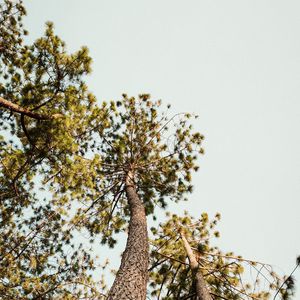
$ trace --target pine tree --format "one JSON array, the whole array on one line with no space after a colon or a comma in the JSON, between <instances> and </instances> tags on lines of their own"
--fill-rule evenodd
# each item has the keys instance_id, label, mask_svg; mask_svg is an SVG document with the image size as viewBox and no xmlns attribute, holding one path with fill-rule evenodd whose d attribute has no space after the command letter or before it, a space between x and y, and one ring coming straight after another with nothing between
<instances>
[{"instance_id":1,"label":"pine tree","mask_svg":"<svg viewBox=\"0 0 300 300\"><path fill-rule=\"evenodd\" d=\"M0 2L0 115L1 119L0 154L0 289L1 299L73 299L81 296L95 295L92 281L86 271L93 268L93 262L88 253L79 246L72 244L72 234L64 216L63 207L56 205L52 199L46 196L43 200L37 192L41 184L46 188L54 178L53 174L58 172L67 162L76 161L79 152L85 153L85 143L90 139L88 129L93 126L92 119L93 114L99 116L103 113L95 105L95 98L88 91L83 79L84 75L89 73L91 60L85 47L73 54L67 54L63 40L54 34L52 23L47 24L45 35L30 45L25 44L23 38L27 32L23 29L22 18L26 12L21 1L7 1Z\"/></svg>"},{"instance_id":2,"label":"pine tree","mask_svg":"<svg viewBox=\"0 0 300 300\"><path fill-rule=\"evenodd\" d=\"M195 219L186 212L183 217L167 213L168 219L157 228L152 228L153 238L152 242L149 290L153 299L169 300L176 299L192 299L196 300L217 299L233 300L252 299L271 299L277 292L281 299L290 299L293 293L293 286L285 282L286 277L277 275L271 265L253 260L245 259L230 252L224 253L217 247L212 245L212 240L219 237L219 232L214 229L220 219L220 214L216 214L215 218L210 221L207 214L203 213L199 219Z\"/></svg>"},{"instance_id":3,"label":"pine tree","mask_svg":"<svg viewBox=\"0 0 300 300\"><path fill-rule=\"evenodd\" d=\"M85 75L90 73L91 59L85 46L71 55L67 52L65 43L54 32L53 24L48 22L44 35L31 44L26 44L23 39L27 33L22 24L22 17L27 13L21 1L3 0L0 4L0 157L0 295L3 300L16 299L146 299L149 262L149 243L146 217L152 215L155 220L155 208L166 209L168 201L179 201L192 191L191 173L198 170L197 155L204 153L201 147L203 136L194 130L188 121L193 117L187 113L171 116L161 111L161 101L153 101L146 93L135 98L124 95L120 101L104 102L100 105L89 91L85 81ZM210 248L208 241L197 245L191 237L207 237L207 217L203 215L199 227L189 228L191 217L175 218L165 224L154 241L155 249L151 253L150 289L154 298L163 299L195 298L199 289L213 297L228 299L241 299L243 293L262 299L267 294L257 292L249 294L249 290L241 285L242 259L235 257L235 263L231 262L232 256L223 254L216 248ZM117 234L122 231L128 232L127 244L113 285L106 298L101 292L105 285L102 281L95 284L90 273L96 269L89 247L101 236L101 243L114 247ZM84 246L76 241L78 234L88 232L90 241ZM175 224L178 235L174 236L168 229ZM165 236L176 239L173 245L164 241Z\"/></svg>"},{"instance_id":4,"label":"pine tree","mask_svg":"<svg viewBox=\"0 0 300 300\"><path fill-rule=\"evenodd\" d=\"M137 99L124 97L122 101L97 106L94 96L89 93L82 77L90 71L90 60L86 47L71 55L66 52L64 42L54 34L52 23L47 24L45 36L26 46L23 41L22 16L26 13L21 2L5 1L1 9L18 18L12 30L6 20L1 22L1 31L6 33L6 41L11 41L11 45L1 52L1 65L0 100L3 134L1 145L1 166L2 208L1 228L3 235L3 245L1 257L5 262L7 272L2 274L7 282L3 288L17 297L24 295L40 295L51 297L60 293L57 284L77 275L83 277L86 269L94 267L87 252L80 256L76 250L68 261L65 252L65 244L74 247L72 238L77 229L87 228L92 236L102 234L102 242L114 247L115 241L114 234L126 227L126 218L130 216L128 244L123 256L121 267L109 297L113 297L120 281L132 281L130 268L136 270L140 267L134 287L137 297L145 298L146 292L148 260L148 247L146 215L153 213L155 205L166 206L165 196L178 200L184 192L191 191L190 175L195 159L193 144L199 146L203 137L198 134L190 134L191 128L186 127L188 115L183 115L170 145L162 140L169 126L179 115L169 120L157 112L160 102L151 102L148 95L142 95ZM36 194L40 181L45 189L52 194L51 199L39 200ZM52 266L50 259L57 266L63 264L64 270L72 266L64 279L61 268ZM133 289L128 289L127 295L134 295ZM16 273L16 264L23 266ZM55 269L59 276L48 272ZM68 213L76 210L75 217ZM62 294L70 290L61 288ZM125 286L121 295L126 295Z\"/></svg>"},{"instance_id":5,"label":"pine tree","mask_svg":"<svg viewBox=\"0 0 300 300\"><path fill-rule=\"evenodd\" d=\"M85 207L79 208L72 222L78 227L87 228L92 235L103 233L102 243L107 243L112 247L116 241L114 235L127 226L127 218L129 223L127 246L122 257L121 265L107 299L145 299L146 295L148 260L148 244L146 215L154 214L154 210L156 206L163 208L167 206L166 199L181 200L184 194L192 190L191 182L191 172L198 169L195 163L198 153L202 153L201 143L204 136L198 133L193 133L192 128L187 122L192 116L188 114L180 114L168 119L167 114L161 114L159 110L162 101L151 101L149 95L141 95L137 98L124 96L122 100L107 104L109 116L109 121L100 123L96 129L91 149L99 160L98 166L94 164L95 169L90 168L90 187L82 186L79 177L66 180L68 169L60 173L61 181L57 184L64 185L64 190L73 190L72 185L83 187L72 192L72 201L84 202Z\"/></svg>"}]
</instances>

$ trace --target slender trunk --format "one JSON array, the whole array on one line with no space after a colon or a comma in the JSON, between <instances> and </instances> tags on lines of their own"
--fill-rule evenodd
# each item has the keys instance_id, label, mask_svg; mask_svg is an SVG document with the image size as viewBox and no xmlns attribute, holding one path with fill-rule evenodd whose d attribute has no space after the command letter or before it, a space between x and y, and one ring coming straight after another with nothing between
<instances>
[{"instance_id":1,"label":"slender trunk","mask_svg":"<svg viewBox=\"0 0 300 300\"><path fill-rule=\"evenodd\" d=\"M0 106L1 106L10 110L14 112L16 112L38 120L47 120L56 119L62 117L62 115L61 114L57 114L49 115L36 113L20 106L16 104L6 100L4 98L0 97Z\"/></svg>"},{"instance_id":2,"label":"slender trunk","mask_svg":"<svg viewBox=\"0 0 300 300\"><path fill-rule=\"evenodd\" d=\"M192 249L184 234L181 231L181 238L183 242L189 261L191 269L195 277L196 285L196 292L198 300L214 300L211 296L206 283L199 267L199 265L194 254Z\"/></svg>"},{"instance_id":3,"label":"slender trunk","mask_svg":"<svg viewBox=\"0 0 300 300\"><path fill-rule=\"evenodd\" d=\"M146 290L148 278L149 251L147 231L147 225L145 211L143 204L137 194L133 179L132 173L129 173L126 179L126 193L131 214L130 218L129 229L126 247L122 257L121 264L112 287L108 295L107 300L130 300L128 299L142 300L146 300Z\"/></svg>"}]
</instances>

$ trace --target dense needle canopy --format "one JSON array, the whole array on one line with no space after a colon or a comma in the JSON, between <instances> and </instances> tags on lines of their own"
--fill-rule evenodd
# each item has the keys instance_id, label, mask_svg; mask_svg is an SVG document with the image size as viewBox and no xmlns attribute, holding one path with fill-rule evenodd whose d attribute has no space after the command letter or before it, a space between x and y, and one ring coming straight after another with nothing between
<instances>
[{"instance_id":1,"label":"dense needle canopy","mask_svg":"<svg viewBox=\"0 0 300 300\"><path fill-rule=\"evenodd\" d=\"M82 76L89 73L91 60L85 47L71 55L67 53L64 42L54 34L53 25L47 23L45 35L28 45L24 41L24 35L28 33L23 29L22 21L25 11L21 1L0 1L0 135L0 251L0 289L1 299L54 299L73 299L82 296L94 295L93 283L86 271L93 268L93 262L85 251L71 244L72 235L62 214L50 197L36 192L43 186L49 192L47 185L54 178L49 178L49 174L56 172L63 166L66 160L74 159L76 151L85 149L83 144L88 140L87 128L91 125L90 119L93 114L101 115L94 106L96 100L88 91Z\"/></svg>"},{"instance_id":2,"label":"dense needle canopy","mask_svg":"<svg viewBox=\"0 0 300 300\"><path fill-rule=\"evenodd\" d=\"M166 199L172 199L176 201L184 198L184 194L192 191L191 178L191 171L199 169L196 164L197 154L203 152L201 145L203 138L201 134L193 131L189 121L192 116L188 114L180 114L169 117L167 112L161 113L161 101L151 101L149 95L141 95L136 98L123 95L123 99L119 101L103 102L102 111L106 110L106 118L99 121L98 125L93 129L93 141L89 144L90 158L77 158L82 160L81 170L77 170L75 165L69 165L55 178L60 188L55 196L60 197L60 191L69 191L69 199L77 200L82 204L73 220L75 225L88 227L92 234L104 233L103 242L108 242L112 247L115 241L112 237L112 233L121 230L129 213L124 191L124 187L126 174L130 171L134 174L134 178L138 193L146 209L146 214L153 214L155 206L165 208L167 204ZM78 176L78 172L87 170L88 176ZM64 193L64 201L68 201Z\"/></svg>"}]
</instances>

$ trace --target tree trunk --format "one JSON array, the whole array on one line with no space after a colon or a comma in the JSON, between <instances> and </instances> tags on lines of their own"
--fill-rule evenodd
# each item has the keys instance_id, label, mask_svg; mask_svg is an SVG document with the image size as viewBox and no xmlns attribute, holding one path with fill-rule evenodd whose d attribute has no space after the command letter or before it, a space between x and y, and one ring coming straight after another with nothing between
<instances>
[{"instance_id":1,"label":"tree trunk","mask_svg":"<svg viewBox=\"0 0 300 300\"><path fill-rule=\"evenodd\" d=\"M200 300L213 300L211 296L206 283L204 279L195 256L191 247L184 234L181 231L181 238L183 242L189 261L191 269L195 277L196 285L196 289L197 299Z\"/></svg>"},{"instance_id":2,"label":"tree trunk","mask_svg":"<svg viewBox=\"0 0 300 300\"><path fill-rule=\"evenodd\" d=\"M115 280L107 298L109 300L130 300L128 299L142 300L146 300L146 292L148 277L149 251L147 231L147 224L144 206L137 194L133 178L133 174L129 172L126 179L126 194L131 214L130 218L129 229L126 247L123 253L120 267L117 273Z\"/></svg>"}]
</instances>

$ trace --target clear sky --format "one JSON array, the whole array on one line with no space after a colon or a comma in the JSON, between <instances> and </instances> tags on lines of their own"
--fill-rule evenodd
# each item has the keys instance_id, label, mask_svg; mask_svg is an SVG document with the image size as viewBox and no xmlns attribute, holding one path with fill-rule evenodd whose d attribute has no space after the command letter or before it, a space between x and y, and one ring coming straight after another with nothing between
<instances>
[{"instance_id":1,"label":"clear sky","mask_svg":"<svg viewBox=\"0 0 300 300\"><path fill-rule=\"evenodd\" d=\"M211 214L219 211L222 216L220 227L221 234L220 247L226 250L232 250L246 257L268 262L277 266L287 273L294 267L296 256L300 254L300 51L300 2L296 0L283 1L273 0L216 0L212 1L144 0L109 1L99 0L25 0L28 12L26 24L33 37L37 37L42 33L45 21L51 20L55 23L56 31L66 42L71 52L82 45L88 45L93 59L93 74L89 77L90 88L100 101L119 98L122 93L135 96L140 93L151 93L153 97L172 104L175 111L194 112L200 115L195 127L205 135L205 154L200 160L201 169L194 177L195 190L188 203L170 206L178 215L186 208L196 216L205 211ZM295 274L300 287L300 269Z\"/></svg>"}]
</instances>

